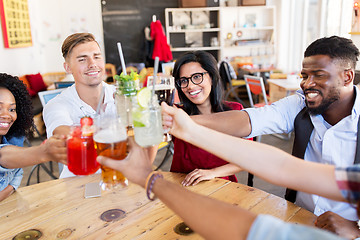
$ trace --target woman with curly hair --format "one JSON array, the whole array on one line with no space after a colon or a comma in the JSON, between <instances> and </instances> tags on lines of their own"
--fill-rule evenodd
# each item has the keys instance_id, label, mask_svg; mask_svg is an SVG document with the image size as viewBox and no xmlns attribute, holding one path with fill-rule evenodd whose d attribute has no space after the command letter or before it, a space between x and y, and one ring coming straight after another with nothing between
<instances>
[{"instance_id":1,"label":"woman with curly hair","mask_svg":"<svg viewBox=\"0 0 360 240\"><path fill-rule=\"evenodd\" d=\"M33 125L33 120L32 107L30 97L24 84L16 77L4 73L0 73L0 201L9 196L12 192L18 188L21 182L23 173L22 167L29 166L52 160L58 161L66 163L66 158L65 137L55 136L44 144L29 148L22 148L25 136L30 135Z\"/></svg>"}]
</instances>

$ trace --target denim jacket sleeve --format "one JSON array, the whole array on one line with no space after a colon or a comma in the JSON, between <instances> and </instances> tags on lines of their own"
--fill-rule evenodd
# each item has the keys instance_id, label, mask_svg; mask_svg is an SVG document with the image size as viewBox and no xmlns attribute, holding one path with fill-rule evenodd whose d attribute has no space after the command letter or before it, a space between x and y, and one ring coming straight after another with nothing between
<instances>
[{"instance_id":1,"label":"denim jacket sleeve","mask_svg":"<svg viewBox=\"0 0 360 240\"><path fill-rule=\"evenodd\" d=\"M23 175L23 170L22 168L8 169L0 165L0 191L1 191L9 185L13 186L15 190L20 186ZM0 148L9 145L23 146L24 138L25 137L15 137L9 139L11 140L7 141L8 140L3 137L3 143L5 144L0 144Z\"/></svg>"}]
</instances>

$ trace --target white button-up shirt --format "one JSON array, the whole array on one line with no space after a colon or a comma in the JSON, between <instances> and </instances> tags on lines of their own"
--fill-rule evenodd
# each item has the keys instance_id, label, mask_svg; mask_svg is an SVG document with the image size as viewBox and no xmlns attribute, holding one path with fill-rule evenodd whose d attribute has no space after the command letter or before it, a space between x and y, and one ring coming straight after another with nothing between
<instances>
[{"instance_id":1,"label":"white button-up shirt","mask_svg":"<svg viewBox=\"0 0 360 240\"><path fill-rule=\"evenodd\" d=\"M335 125L333 127L325 121L321 115L309 115L314 126L304 157L305 160L319 163L335 165L339 167L346 167L354 164L356 148L357 130L357 124L359 119L360 107L360 99L359 95L360 91L357 87L354 87L356 94L355 102L350 115L344 118ZM249 137L267 134L278 133L288 133L294 130L294 120L297 115L305 106L305 98L303 93L300 89L297 94L287 97L276 102L269 106L255 109L245 109L250 117L252 127L252 131ZM314 212L317 216L327 211L332 211L349 220L358 220L355 208L347 203L339 202L331 200L315 195L298 192L297 197L296 204L309 210Z\"/></svg>"},{"instance_id":2,"label":"white button-up shirt","mask_svg":"<svg viewBox=\"0 0 360 240\"><path fill-rule=\"evenodd\" d=\"M80 98L77 92L74 84L70 87L54 98L49 101L45 106L43 112L43 116L46 128L48 138L51 137L53 132L57 127L62 125L69 126L76 124L80 124L80 119L85 116L95 117L96 111L89 105L82 100ZM105 91L104 94L104 102L107 106L105 112L105 113L116 112L116 109L113 95L115 91L115 87L104 82L102 82ZM67 166L64 166L59 178L61 178L76 176L68 170ZM97 173L101 172L100 168Z\"/></svg>"}]
</instances>

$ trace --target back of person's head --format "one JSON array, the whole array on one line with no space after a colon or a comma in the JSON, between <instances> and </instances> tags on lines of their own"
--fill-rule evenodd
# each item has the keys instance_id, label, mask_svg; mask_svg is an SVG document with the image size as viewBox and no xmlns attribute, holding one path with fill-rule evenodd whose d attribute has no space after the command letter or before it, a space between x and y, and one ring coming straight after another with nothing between
<instances>
[{"instance_id":1,"label":"back of person's head","mask_svg":"<svg viewBox=\"0 0 360 240\"><path fill-rule=\"evenodd\" d=\"M93 34L89 33L76 33L67 37L64 41L62 45L62 54L65 60L70 54L71 54L71 52L77 45L88 42L95 42L97 43Z\"/></svg>"},{"instance_id":2,"label":"back of person's head","mask_svg":"<svg viewBox=\"0 0 360 240\"><path fill-rule=\"evenodd\" d=\"M16 77L9 75L5 73L0 73L0 88L4 88L9 90L15 98L17 118L6 135L7 137L11 137L15 136L16 137L25 136L29 134L32 128L33 122L32 103L26 87L23 82Z\"/></svg>"},{"instance_id":3,"label":"back of person's head","mask_svg":"<svg viewBox=\"0 0 360 240\"><path fill-rule=\"evenodd\" d=\"M308 57L316 55L325 55L329 57L334 60L339 60L345 64L350 64L351 68L355 69L356 63L358 59L359 54L359 50L350 39L345 38L337 36L327 37L321 38L315 41L308 46L304 54L304 57Z\"/></svg>"},{"instance_id":4,"label":"back of person's head","mask_svg":"<svg viewBox=\"0 0 360 240\"><path fill-rule=\"evenodd\" d=\"M226 110L230 110L223 104L223 88L220 77L217 65L217 62L213 55L207 52L203 51L197 51L193 52L188 52L179 57L176 61L174 67L173 71L173 75L176 82L180 77L180 70L183 65L188 63L195 62L199 63L203 69L207 72L212 82L212 86L211 91L209 96L213 112L220 112ZM176 86L179 96L180 101L184 104L184 110L190 115L195 115L200 113L196 105L189 100L182 91L180 86Z\"/></svg>"}]
</instances>

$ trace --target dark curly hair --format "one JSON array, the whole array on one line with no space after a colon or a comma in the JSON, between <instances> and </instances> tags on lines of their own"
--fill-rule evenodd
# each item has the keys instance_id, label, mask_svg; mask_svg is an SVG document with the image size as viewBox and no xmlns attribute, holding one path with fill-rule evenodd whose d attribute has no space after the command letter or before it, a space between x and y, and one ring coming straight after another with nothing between
<instances>
[{"instance_id":1,"label":"dark curly hair","mask_svg":"<svg viewBox=\"0 0 360 240\"><path fill-rule=\"evenodd\" d=\"M33 120L32 103L28 92L24 84L18 77L9 75L5 73L0 73L0 88L4 88L9 90L13 95L15 99L16 103L16 108L17 118L6 135L5 137L8 139L12 137L28 136L32 132L33 126Z\"/></svg>"},{"instance_id":2,"label":"dark curly hair","mask_svg":"<svg viewBox=\"0 0 360 240\"><path fill-rule=\"evenodd\" d=\"M173 76L175 79L175 81L178 81L180 77L180 68L185 64L192 62L196 62L200 64L203 69L207 71L211 79L212 83L211 91L209 96L212 109L212 112L218 112L227 111L231 108L227 106L224 101L224 92L218 68L216 59L210 53L203 51L196 51L194 52L189 52L185 53L176 60L173 71ZM192 103L185 95L177 84L175 84L180 100L183 104L183 108L185 112L190 115L196 115L200 114L196 104Z\"/></svg>"},{"instance_id":3,"label":"dark curly hair","mask_svg":"<svg viewBox=\"0 0 360 240\"><path fill-rule=\"evenodd\" d=\"M329 37L320 38L309 45L304 53L304 57L308 57L316 55L324 55L328 56L332 59L342 60L345 64L350 63L352 68L355 69L356 63L358 59L359 54L359 50L350 39L345 38L337 36L333 36Z\"/></svg>"}]
</instances>

